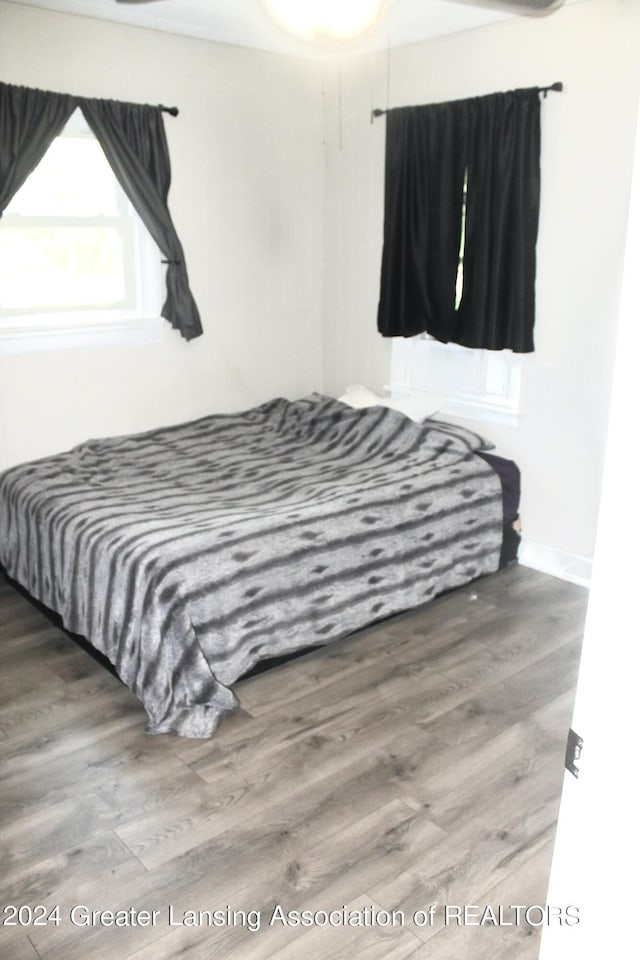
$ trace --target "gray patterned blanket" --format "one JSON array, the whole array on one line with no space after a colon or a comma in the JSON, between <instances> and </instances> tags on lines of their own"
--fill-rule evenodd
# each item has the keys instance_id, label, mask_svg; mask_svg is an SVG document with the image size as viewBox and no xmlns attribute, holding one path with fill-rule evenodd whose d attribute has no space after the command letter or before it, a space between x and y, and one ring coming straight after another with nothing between
<instances>
[{"instance_id":1,"label":"gray patterned blanket","mask_svg":"<svg viewBox=\"0 0 640 960\"><path fill-rule=\"evenodd\" d=\"M378 619L422 603L441 592L497 569L502 535L501 493L497 475L476 453L482 443L474 434L433 421L418 425L399 413L382 407L355 410L316 393L295 403L279 398L242 413L215 416L141 434L86 442L66 453L12 468L0 476L0 561L7 573L107 656L148 712L148 732L203 737L211 735L223 715L237 704L230 685L262 659L333 640Z\"/></svg>"}]
</instances>

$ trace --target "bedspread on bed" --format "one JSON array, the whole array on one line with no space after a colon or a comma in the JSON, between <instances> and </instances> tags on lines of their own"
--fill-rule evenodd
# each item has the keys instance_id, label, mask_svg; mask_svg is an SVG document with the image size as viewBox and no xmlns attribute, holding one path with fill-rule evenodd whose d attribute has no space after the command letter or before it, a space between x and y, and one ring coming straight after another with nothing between
<instances>
[{"instance_id":1,"label":"bedspread on bed","mask_svg":"<svg viewBox=\"0 0 640 960\"><path fill-rule=\"evenodd\" d=\"M334 639L378 619L416 605L498 567L502 526L501 486L493 469L475 453L480 444L474 434L439 428L435 420L420 425L384 406L356 410L316 393L298 402L277 399L242 413L212 416L190 423L129 436L87 442L66 453L12 468L0 476L0 562L33 596L61 615L66 628L84 636L110 659L122 679L142 701L149 716L148 731L204 738L237 703L229 685L263 658Z\"/></svg>"}]
</instances>

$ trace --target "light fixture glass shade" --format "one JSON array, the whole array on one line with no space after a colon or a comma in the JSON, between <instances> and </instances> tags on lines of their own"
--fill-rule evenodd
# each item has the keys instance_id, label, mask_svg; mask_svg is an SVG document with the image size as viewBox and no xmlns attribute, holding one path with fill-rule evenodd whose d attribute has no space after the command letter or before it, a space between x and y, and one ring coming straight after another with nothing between
<instances>
[{"instance_id":1,"label":"light fixture glass shade","mask_svg":"<svg viewBox=\"0 0 640 960\"><path fill-rule=\"evenodd\" d=\"M384 0L263 0L272 19L289 32L307 39L323 38L338 39L347 39L363 33L373 24L380 13Z\"/></svg>"}]
</instances>

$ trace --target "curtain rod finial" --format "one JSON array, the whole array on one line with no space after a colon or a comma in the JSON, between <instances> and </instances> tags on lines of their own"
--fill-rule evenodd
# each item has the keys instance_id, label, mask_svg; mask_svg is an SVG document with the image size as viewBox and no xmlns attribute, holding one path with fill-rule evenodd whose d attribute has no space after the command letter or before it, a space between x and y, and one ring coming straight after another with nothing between
<instances>
[{"instance_id":1,"label":"curtain rod finial","mask_svg":"<svg viewBox=\"0 0 640 960\"><path fill-rule=\"evenodd\" d=\"M540 88L541 93L542 92L545 99L550 91L558 92L562 92L564 88L563 82L557 81L546 87Z\"/></svg>"}]
</instances>

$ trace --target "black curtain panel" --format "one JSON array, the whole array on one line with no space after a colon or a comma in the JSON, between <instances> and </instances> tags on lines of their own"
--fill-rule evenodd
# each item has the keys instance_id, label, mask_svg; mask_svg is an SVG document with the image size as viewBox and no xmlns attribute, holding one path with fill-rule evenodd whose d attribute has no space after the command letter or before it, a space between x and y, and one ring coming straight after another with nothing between
<instances>
[{"instance_id":1,"label":"black curtain panel","mask_svg":"<svg viewBox=\"0 0 640 960\"><path fill-rule=\"evenodd\" d=\"M67 95L12 85L0 82L0 217L13 197L42 159L55 138L62 130L76 107L74 99Z\"/></svg>"},{"instance_id":2,"label":"black curtain panel","mask_svg":"<svg viewBox=\"0 0 640 960\"><path fill-rule=\"evenodd\" d=\"M183 250L170 215L167 200L171 177L170 161L161 107L83 98L0 83L0 213L43 157L52 141L60 132L76 107L80 107L103 150L120 184L167 261L167 297L161 313L188 341L202 333L200 316L189 286Z\"/></svg>"},{"instance_id":3,"label":"black curtain panel","mask_svg":"<svg viewBox=\"0 0 640 960\"><path fill-rule=\"evenodd\" d=\"M526 353L534 350L536 246L539 214L540 176L540 101L538 87L445 103L387 111L384 239L377 329L385 336L412 336L425 331L438 340L472 347Z\"/></svg>"},{"instance_id":4,"label":"black curtain panel","mask_svg":"<svg viewBox=\"0 0 640 960\"><path fill-rule=\"evenodd\" d=\"M168 194L171 178L170 162L162 109L158 107L104 100L82 98L79 104L88 123L102 147L116 177L167 261L167 296L161 314L188 340L200 335L203 331L198 310L190 290L183 250L168 209Z\"/></svg>"}]
</instances>

